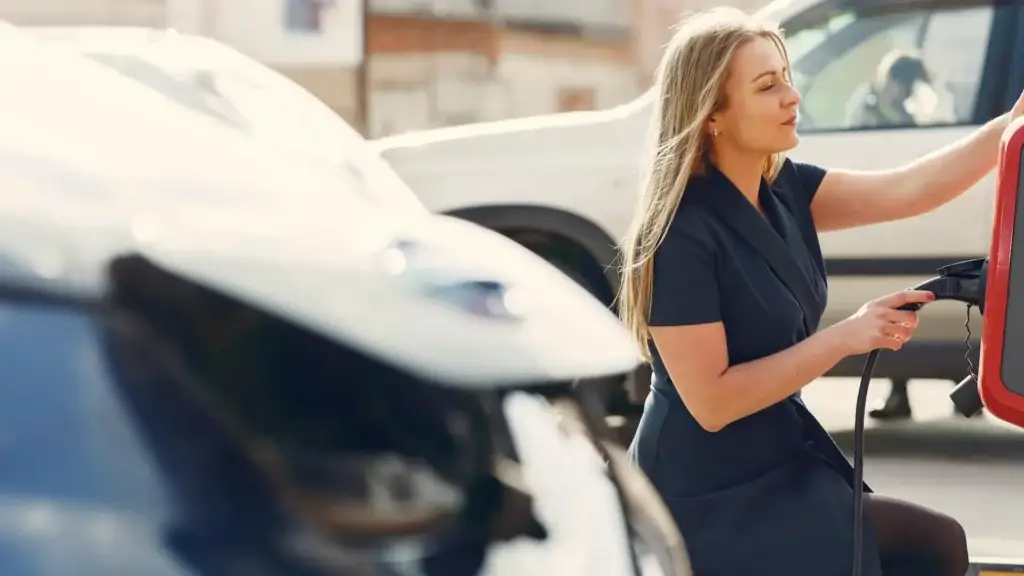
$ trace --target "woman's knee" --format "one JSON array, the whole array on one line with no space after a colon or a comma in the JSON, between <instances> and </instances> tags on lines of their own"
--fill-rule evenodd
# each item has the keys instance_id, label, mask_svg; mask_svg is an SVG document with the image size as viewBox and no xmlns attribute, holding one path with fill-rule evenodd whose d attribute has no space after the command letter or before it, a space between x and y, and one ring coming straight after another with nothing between
<instances>
[{"instance_id":1,"label":"woman's knee","mask_svg":"<svg viewBox=\"0 0 1024 576\"><path fill-rule=\"evenodd\" d=\"M961 523L951 516L929 509L928 511L932 517L932 527L924 531L926 536L931 540L931 548L937 552L961 563L965 572L969 565L966 533Z\"/></svg>"},{"instance_id":2,"label":"woman's knee","mask_svg":"<svg viewBox=\"0 0 1024 576\"><path fill-rule=\"evenodd\" d=\"M947 529L949 533L948 544L950 548L951 561L956 563L956 569L958 574L966 574L970 564L966 532L961 523L954 518L944 515L950 524Z\"/></svg>"},{"instance_id":3,"label":"woman's knee","mask_svg":"<svg viewBox=\"0 0 1024 576\"><path fill-rule=\"evenodd\" d=\"M955 518L937 511L905 501L872 494L866 504L876 534L880 551L884 555L909 556L926 556L940 561L945 568L942 573L960 575L965 573L969 566L966 535L964 528Z\"/></svg>"}]
</instances>

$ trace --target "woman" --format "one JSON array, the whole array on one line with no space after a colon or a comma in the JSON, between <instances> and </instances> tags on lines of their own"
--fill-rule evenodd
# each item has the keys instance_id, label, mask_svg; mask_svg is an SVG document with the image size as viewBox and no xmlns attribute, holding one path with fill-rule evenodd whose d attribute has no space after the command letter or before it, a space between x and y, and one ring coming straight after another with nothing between
<instances>
[{"instance_id":1,"label":"woman","mask_svg":"<svg viewBox=\"0 0 1024 576\"><path fill-rule=\"evenodd\" d=\"M869 173L825 168L784 159L783 152L797 146L796 124L800 97L790 84L787 55L779 31L734 9L715 9L687 19L670 42L657 74L658 104L653 118L657 145L634 227L625 242L620 314L654 366L652 389L629 454L662 494L682 531L697 575L782 574L848 576L852 558L852 470L847 460L800 399L800 390L845 357L878 348L897 350L911 338L918 320L915 313L896 310L901 304L930 302L933 294L909 290L877 298L837 325L818 330L828 291L817 233L900 219L928 212L960 195L994 167L1000 135L1010 119L1019 116L1024 104L953 145L897 169ZM963 576L968 564L964 532L956 520L914 505L875 494L867 490L864 575L880 575L883 561L907 561L936 567L929 574Z\"/></svg>"}]
</instances>

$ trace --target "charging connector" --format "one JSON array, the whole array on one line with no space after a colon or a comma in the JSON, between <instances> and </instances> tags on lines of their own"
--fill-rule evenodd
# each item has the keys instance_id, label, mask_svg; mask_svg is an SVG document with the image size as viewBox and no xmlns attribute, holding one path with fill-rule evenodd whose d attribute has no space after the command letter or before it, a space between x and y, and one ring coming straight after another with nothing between
<instances>
[{"instance_id":1,"label":"charging connector","mask_svg":"<svg viewBox=\"0 0 1024 576\"><path fill-rule=\"evenodd\" d=\"M986 281L988 262L987 257L959 262L942 267L938 271L939 275L913 288L915 290L929 291L935 294L937 300L953 300L962 302L972 306L977 306L984 314L984 297L987 285ZM919 309L921 304L913 304L911 309Z\"/></svg>"},{"instance_id":2,"label":"charging connector","mask_svg":"<svg viewBox=\"0 0 1024 576\"><path fill-rule=\"evenodd\" d=\"M939 275L920 284L912 289L932 292L937 300L951 300L963 302L970 306L978 306L983 314L988 262L987 258L962 261L938 269ZM853 469L854 536L853 576L860 576L862 571L863 537L863 444L867 396L875 365L881 350L877 349L870 352L864 365L856 403L853 443ZM981 400L977 388L977 381L972 374L961 382L950 396L959 411L981 411ZM924 304L912 303L900 307L901 310L918 311Z\"/></svg>"}]
</instances>

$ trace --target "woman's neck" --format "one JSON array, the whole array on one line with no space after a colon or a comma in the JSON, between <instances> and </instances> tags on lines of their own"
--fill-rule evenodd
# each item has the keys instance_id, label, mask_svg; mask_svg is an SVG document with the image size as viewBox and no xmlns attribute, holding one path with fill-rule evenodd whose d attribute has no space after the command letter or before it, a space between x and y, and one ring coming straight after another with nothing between
<instances>
[{"instance_id":1,"label":"woman's neck","mask_svg":"<svg viewBox=\"0 0 1024 576\"><path fill-rule=\"evenodd\" d=\"M720 172L726 176L754 206L760 209L758 201L764 163L766 159L748 157L737 154L732 154L717 151L712 156L712 161Z\"/></svg>"}]
</instances>

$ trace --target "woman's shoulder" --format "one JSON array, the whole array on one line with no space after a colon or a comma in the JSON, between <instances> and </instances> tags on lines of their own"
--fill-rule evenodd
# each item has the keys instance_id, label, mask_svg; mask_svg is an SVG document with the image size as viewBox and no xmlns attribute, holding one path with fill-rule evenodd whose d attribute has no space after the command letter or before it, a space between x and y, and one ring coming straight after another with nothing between
<instances>
[{"instance_id":1,"label":"woman's shoulder","mask_svg":"<svg viewBox=\"0 0 1024 576\"><path fill-rule=\"evenodd\" d=\"M805 205L809 205L813 199L820 185L826 174L826 169L812 163L798 161L787 157L784 161L772 184L772 188L788 194Z\"/></svg>"},{"instance_id":2,"label":"woman's shoulder","mask_svg":"<svg viewBox=\"0 0 1024 576\"><path fill-rule=\"evenodd\" d=\"M689 180L678 203L674 221L680 221L690 223L707 222L713 211L712 196L719 193L710 177L702 174L694 174Z\"/></svg>"},{"instance_id":3,"label":"woman's shoulder","mask_svg":"<svg viewBox=\"0 0 1024 576\"><path fill-rule=\"evenodd\" d=\"M712 211L697 191L690 185L684 193L669 224L663 243L671 245L686 244L690 250L713 251L716 243L714 239Z\"/></svg>"},{"instance_id":4,"label":"woman's shoulder","mask_svg":"<svg viewBox=\"0 0 1024 576\"><path fill-rule=\"evenodd\" d=\"M802 161L787 157L783 161L778 177L787 179L793 181L805 182L817 178L822 177L826 174L827 170L823 167L811 162Z\"/></svg>"}]
</instances>

